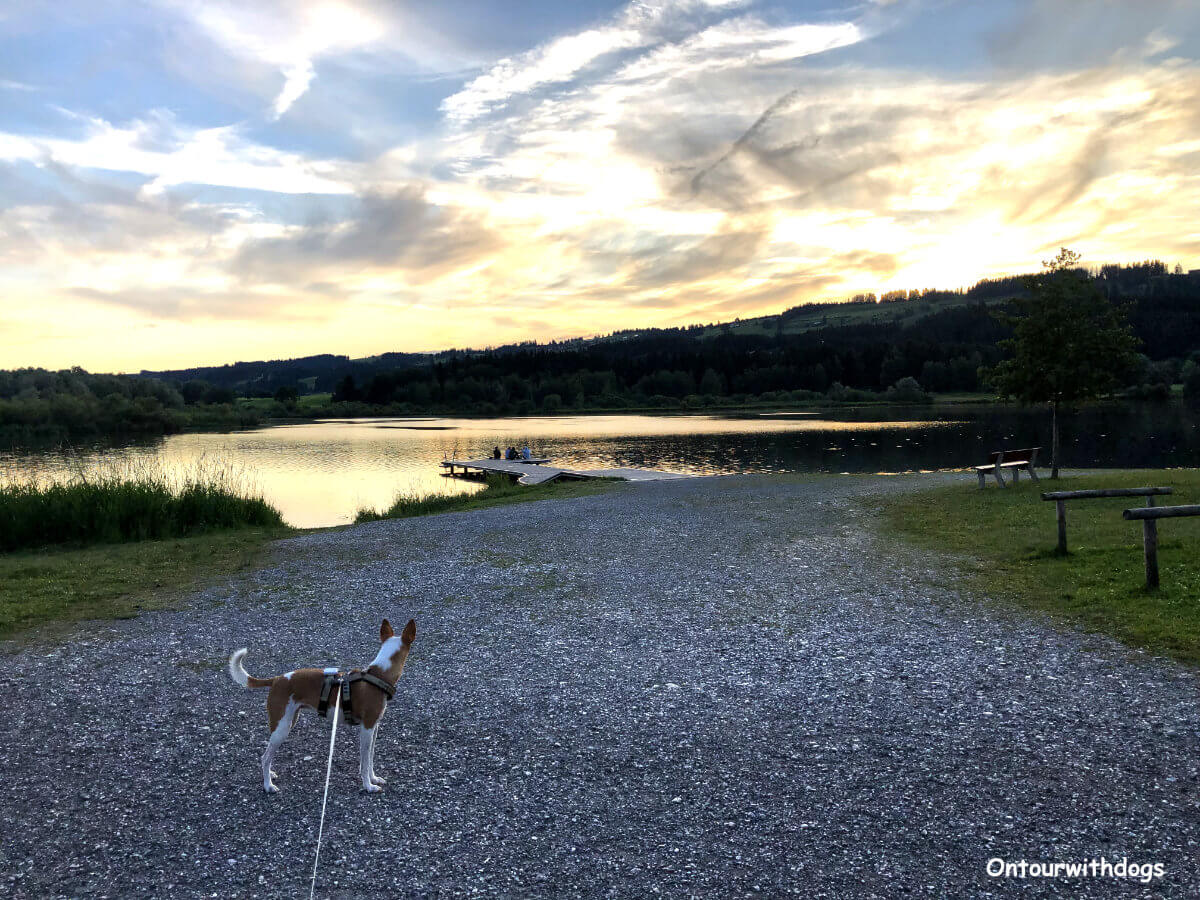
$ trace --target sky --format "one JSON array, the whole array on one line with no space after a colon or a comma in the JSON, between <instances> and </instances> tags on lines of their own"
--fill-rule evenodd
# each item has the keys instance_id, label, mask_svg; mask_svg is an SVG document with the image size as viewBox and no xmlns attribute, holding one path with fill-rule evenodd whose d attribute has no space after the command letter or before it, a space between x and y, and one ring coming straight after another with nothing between
<instances>
[{"instance_id":1,"label":"sky","mask_svg":"<svg viewBox=\"0 0 1200 900\"><path fill-rule=\"evenodd\" d=\"M963 286L990 275L1029 271L1067 245L1093 264L1156 258L1200 269L1200 5L1193 0L581 0L444 0L438 4L380 0L60 0L54 4L0 0L0 368L82 366L94 371L134 371L330 353L362 356L602 334L621 329L732 320L868 291Z\"/></svg>"}]
</instances>

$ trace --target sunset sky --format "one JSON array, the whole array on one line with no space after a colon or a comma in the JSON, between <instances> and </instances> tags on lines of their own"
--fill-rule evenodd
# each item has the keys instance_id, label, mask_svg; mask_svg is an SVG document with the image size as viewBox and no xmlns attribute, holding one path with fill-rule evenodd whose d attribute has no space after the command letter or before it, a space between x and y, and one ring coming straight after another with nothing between
<instances>
[{"instance_id":1,"label":"sunset sky","mask_svg":"<svg viewBox=\"0 0 1200 900\"><path fill-rule=\"evenodd\" d=\"M0 0L0 369L26 365L132 371L330 352L354 356L602 333L622 328L726 320L869 290L964 285L984 275L1028 270L1066 244L1094 263L1156 257L1200 268L1200 3L1168 0L666 0L662 2L268 2L264 0L63 0L52 5Z\"/></svg>"}]
</instances>

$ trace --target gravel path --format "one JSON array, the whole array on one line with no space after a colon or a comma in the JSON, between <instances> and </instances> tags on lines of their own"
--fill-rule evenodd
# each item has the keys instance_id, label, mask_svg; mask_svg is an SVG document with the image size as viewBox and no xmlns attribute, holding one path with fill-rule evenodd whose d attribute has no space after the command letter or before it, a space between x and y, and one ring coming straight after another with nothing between
<instances>
[{"instance_id":1,"label":"gravel path","mask_svg":"<svg viewBox=\"0 0 1200 900\"><path fill-rule=\"evenodd\" d=\"M264 695L234 688L223 668L231 649L249 646L248 670L266 676L307 664L362 664L375 653L379 618L419 620L419 638L377 743L377 770L390 781L382 795L360 793L355 738L340 729L317 895L324 897L473 896L1000 896L1060 893L1090 896L1200 895L1196 674L1108 642L956 596L933 565L872 535L871 513L855 496L911 487L918 479L738 477L621 486L604 495L369 525L280 543L271 567L204 592L188 610L81 627L65 645L38 645L9 654L0 682L8 701L0 722L0 896L304 897L315 835L329 725L305 714L278 758L280 795L263 796L256 767L265 739ZM1106 879L994 879L984 874L986 860L1075 861L1100 858L1164 864L1166 875L1152 884Z\"/></svg>"}]
</instances>

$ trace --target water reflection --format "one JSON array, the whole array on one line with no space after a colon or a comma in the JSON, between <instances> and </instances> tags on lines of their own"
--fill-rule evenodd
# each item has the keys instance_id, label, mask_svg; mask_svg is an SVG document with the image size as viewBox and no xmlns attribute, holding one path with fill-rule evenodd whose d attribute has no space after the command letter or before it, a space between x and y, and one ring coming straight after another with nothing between
<instances>
[{"instance_id":1,"label":"water reflection","mask_svg":"<svg viewBox=\"0 0 1200 900\"><path fill-rule=\"evenodd\" d=\"M1048 443L1048 418L1039 410L988 407L943 409L895 407L839 411L833 415L781 413L746 417L708 416L578 416L495 419L442 419L336 420L225 434L181 434L143 445L83 449L73 453L0 453L0 477L56 477L113 463L162 465L174 470L215 458L245 471L295 526L316 526L348 522L359 505L385 505L396 492L477 491L478 484L440 476L442 458L488 456L493 446L529 446L560 464L580 468L636 466L699 474L750 472L890 472L964 467L984 460L991 449ZM1139 408L1095 407L1067 420L1064 438L1070 464L1121 466L1196 465L1200 458L1196 413L1176 403Z\"/></svg>"}]
</instances>

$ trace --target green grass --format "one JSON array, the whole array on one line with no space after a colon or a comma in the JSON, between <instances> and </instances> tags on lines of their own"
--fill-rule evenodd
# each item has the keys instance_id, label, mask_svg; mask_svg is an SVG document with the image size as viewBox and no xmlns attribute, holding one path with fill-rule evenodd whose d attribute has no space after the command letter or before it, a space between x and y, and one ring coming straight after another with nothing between
<instances>
[{"instance_id":1,"label":"green grass","mask_svg":"<svg viewBox=\"0 0 1200 900\"><path fill-rule=\"evenodd\" d=\"M188 591L208 581L256 567L269 542L292 532L275 529L249 529L171 540L105 545L81 549L0 554L0 637L7 638L29 628L52 622L68 623L88 619L129 618L144 610L173 606Z\"/></svg>"},{"instance_id":2,"label":"green grass","mask_svg":"<svg viewBox=\"0 0 1200 900\"><path fill-rule=\"evenodd\" d=\"M1130 645L1192 664L1200 664L1200 517L1162 520L1158 527L1161 588L1153 593L1145 590L1141 523L1122 519L1124 508L1145 505L1142 498L1067 502L1068 556L1055 554L1057 535L1054 503L1039 500L1040 491L1114 487L1173 486L1173 496L1157 498L1159 505L1200 504L1200 470L1116 471L1031 484L1026 477L1019 486L1000 491L992 481L984 491L977 490L975 480L964 477L963 484L886 499L882 511L886 529L912 543L956 556L960 584L984 595L1065 618L1089 630L1109 634Z\"/></svg>"},{"instance_id":3,"label":"green grass","mask_svg":"<svg viewBox=\"0 0 1200 900\"><path fill-rule=\"evenodd\" d=\"M303 395L299 396L293 409L288 410L271 397L238 397L237 402L237 409L251 411L260 416L283 415L309 415L328 411L331 403L332 394L328 392Z\"/></svg>"},{"instance_id":4,"label":"green grass","mask_svg":"<svg viewBox=\"0 0 1200 900\"><path fill-rule=\"evenodd\" d=\"M1008 299L989 298L985 300L959 296L891 303L845 303L834 307L826 306L802 307L788 312L784 321L783 334L796 334L823 328L901 321L909 325L922 318L947 309L973 305L996 305ZM778 333L778 315L746 319L736 322L710 326L704 332L704 337L714 337L728 330L735 334L769 336Z\"/></svg>"},{"instance_id":5,"label":"green grass","mask_svg":"<svg viewBox=\"0 0 1200 900\"><path fill-rule=\"evenodd\" d=\"M80 545L170 538L240 527L278 528L284 526L279 511L253 492L238 474L227 468L203 464L191 472L177 477L152 468L76 475L65 481L31 481L0 484L0 552L67 544Z\"/></svg>"},{"instance_id":6,"label":"green grass","mask_svg":"<svg viewBox=\"0 0 1200 900\"><path fill-rule=\"evenodd\" d=\"M276 406L275 402L272 398L256 397L238 397L236 403L239 409L251 410L261 415L266 415Z\"/></svg>"},{"instance_id":7,"label":"green grass","mask_svg":"<svg viewBox=\"0 0 1200 900\"><path fill-rule=\"evenodd\" d=\"M332 397L332 393L326 392L299 396L297 403L298 408L306 410L312 409L325 408L330 405Z\"/></svg>"},{"instance_id":8,"label":"green grass","mask_svg":"<svg viewBox=\"0 0 1200 900\"><path fill-rule=\"evenodd\" d=\"M392 518L403 518L447 512L473 510L508 504L548 499L561 499L598 494L609 489L613 483L611 479L557 480L539 485L523 486L504 476L488 477L484 490L468 494L419 494L407 492L398 494L390 507L382 511L370 508L360 508L354 522L359 523Z\"/></svg>"}]
</instances>

